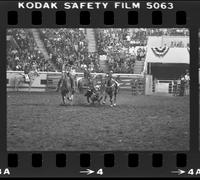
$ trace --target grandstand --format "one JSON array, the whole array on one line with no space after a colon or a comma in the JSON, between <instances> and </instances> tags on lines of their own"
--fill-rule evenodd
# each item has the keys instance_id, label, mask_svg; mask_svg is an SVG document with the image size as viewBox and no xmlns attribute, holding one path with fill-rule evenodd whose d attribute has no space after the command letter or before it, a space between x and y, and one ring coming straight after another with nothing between
<instances>
[{"instance_id":1,"label":"grandstand","mask_svg":"<svg viewBox=\"0 0 200 180\"><path fill-rule=\"evenodd\" d=\"M75 29L68 29L64 28L56 29L9 29L7 34L8 46L8 59L13 61L9 61L8 66L8 70L22 70L21 64L26 63L37 63L39 70L44 71L61 71L61 67L63 62L75 65L79 72L81 64L93 64L95 67L95 71L102 72L99 61L99 55L106 55L109 63L109 69L113 70L117 73L134 73L133 68L136 61L140 61L145 59L145 47L150 46L161 47L165 45L169 47L182 47L180 46L188 47L189 43L189 39L187 35L187 30L167 29L122 29L118 28L100 29L81 29L83 28ZM141 73L139 70L136 74Z\"/></svg>"}]
</instances>

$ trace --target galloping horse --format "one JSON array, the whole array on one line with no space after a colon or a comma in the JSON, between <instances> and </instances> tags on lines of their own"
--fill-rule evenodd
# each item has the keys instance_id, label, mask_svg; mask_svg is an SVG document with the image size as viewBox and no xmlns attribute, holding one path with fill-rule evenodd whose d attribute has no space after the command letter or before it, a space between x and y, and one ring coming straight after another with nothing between
<instances>
[{"instance_id":1,"label":"galloping horse","mask_svg":"<svg viewBox=\"0 0 200 180\"><path fill-rule=\"evenodd\" d=\"M67 104L66 103L65 99L67 95L68 95L67 99L71 102L73 102L73 97L75 92L74 87L72 89L73 84L71 83L73 83L68 75L64 74L60 80L59 80L57 88L57 92L60 88L62 100L63 104Z\"/></svg>"},{"instance_id":2,"label":"galloping horse","mask_svg":"<svg viewBox=\"0 0 200 180\"><path fill-rule=\"evenodd\" d=\"M115 81L111 78L109 78L109 80L108 78L104 84L104 99L103 104L105 104L107 97L108 94L110 98L111 107L116 106L116 100L117 94L119 90L119 86L116 81ZM114 97L114 101L113 99Z\"/></svg>"},{"instance_id":3,"label":"galloping horse","mask_svg":"<svg viewBox=\"0 0 200 180\"><path fill-rule=\"evenodd\" d=\"M39 74L37 71L30 71L28 74L30 81L25 81L25 76L21 73L15 74L13 78L11 78L11 82L12 80L14 84L14 90L18 90L17 91L19 90L19 85L25 83L23 84L28 84L29 86L29 92L30 92L31 87L33 83L37 76L38 78Z\"/></svg>"}]
</instances>

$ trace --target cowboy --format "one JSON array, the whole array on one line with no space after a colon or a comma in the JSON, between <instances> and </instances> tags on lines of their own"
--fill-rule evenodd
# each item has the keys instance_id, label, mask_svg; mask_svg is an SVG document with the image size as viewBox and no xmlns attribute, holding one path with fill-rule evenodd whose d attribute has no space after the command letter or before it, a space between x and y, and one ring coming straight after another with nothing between
<instances>
[{"instance_id":1,"label":"cowboy","mask_svg":"<svg viewBox=\"0 0 200 180\"><path fill-rule=\"evenodd\" d=\"M84 67L84 78L87 79L88 79L88 82L90 80L91 76L91 74L89 69L86 65L86 67Z\"/></svg>"},{"instance_id":2,"label":"cowboy","mask_svg":"<svg viewBox=\"0 0 200 180\"><path fill-rule=\"evenodd\" d=\"M73 70L71 66L68 66L67 71L66 69L66 74L69 78L71 82L71 89L72 87L74 93L75 89L74 80L72 76L74 75L75 77L75 70Z\"/></svg>"},{"instance_id":3,"label":"cowboy","mask_svg":"<svg viewBox=\"0 0 200 180\"><path fill-rule=\"evenodd\" d=\"M61 82L65 79L66 79L67 73L68 71L66 63L63 63L62 67L62 71L61 78L59 79L56 91L58 91L60 87Z\"/></svg>"},{"instance_id":4,"label":"cowboy","mask_svg":"<svg viewBox=\"0 0 200 180\"><path fill-rule=\"evenodd\" d=\"M94 88L95 92L95 95L97 99L99 99L101 95L101 93L100 88L101 90L100 85L96 85Z\"/></svg>"},{"instance_id":5,"label":"cowboy","mask_svg":"<svg viewBox=\"0 0 200 180\"><path fill-rule=\"evenodd\" d=\"M181 78L180 85L180 91L179 96L184 96L185 88L185 80L184 75L181 75L181 76L180 80Z\"/></svg>"},{"instance_id":6,"label":"cowboy","mask_svg":"<svg viewBox=\"0 0 200 180\"><path fill-rule=\"evenodd\" d=\"M29 64L25 64L24 67L24 75L23 73L25 82L30 82L30 79L28 73L29 75L30 69L30 65Z\"/></svg>"},{"instance_id":7,"label":"cowboy","mask_svg":"<svg viewBox=\"0 0 200 180\"><path fill-rule=\"evenodd\" d=\"M32 67L33 71L38 74L38 71L37 64L34 63Z\"/></svg>"},{"instance_id":8,"label":"cowboy","mask_svg":"<svg viewBox=\"0 0 200 180\"><path fill-rule=\"evenodd\" d=\"M100 102L103 97L101 95L100 90L100 86L99 85L95 85L97 86L90 88L92 87L88 87L87 91L85 95L87 98L88 103L90 103L90 99L89 101L90 98L94 104L94 101L99 101Z\"/></svg>"},{"instance_id":9,"label":"cowboy","mask_svg":"<svg viewBox=\"0 0 200 180\"><path fill-rule=\"evenodd\" d=\"M106 79L105 83L106 87L110 87L112 85L111 81L112 77L108 72L105 77L106 77Z\"/></svg>"},{"instance_id":10,"label":"cowboy","mask_svg":"<svg viewBox=\"0 0 200 180\"><path fill-rule=\"evenodd\" d=\"M84 96L88 97L87 98L87 102L90 103L90 100L89 100L91 97L93 93L95 93L93 88L88 87L86 92Z\"/></svg>"},{"instance_id":11,"label":"cowboy","mask_svg":"<svg viewBox=\"0 0 200 180\"><path fill-rule=\"evenodd\" d=\"M101 86L97 85L94 87L94 91L91 97L91 100L94 101L99 101L100 102L102 100L103 96L102 96L100 91L100 87Z\"/></svg>"},{"instance_id":12,"label":"cowboy","mask_svg":"<svg viewBox=\"0 0 200 180\"><path fill-rule=\"evenodd\" d=\"M88 83L88 86L91 88L93 88L92 76L90 71L88 67L84 67L84 79L86 79Z\"/></svg>"},{"instance_id":13,"label":"cowboy","mask_svg":"<svg viewBox=\"0 0 200 180\"><path fill-rule=\"evenodd\" d=\"M190 79L189 70L187 69L184 77L186 81L189 81Z\"/></svg>"},{"instance_id":14,"label":"cowboy","mask_svg":"<svg viewBox=\"0 0 200 180\"><path fill-rule=\"evenodd\" d=\"M112 85L112 81L117 84L118 88L120 84L113 78L113 71L109 71L111 72L107 73L107 77L106 75L107 79L106 86L111 86Z\"/></svg>"}]
</instances>

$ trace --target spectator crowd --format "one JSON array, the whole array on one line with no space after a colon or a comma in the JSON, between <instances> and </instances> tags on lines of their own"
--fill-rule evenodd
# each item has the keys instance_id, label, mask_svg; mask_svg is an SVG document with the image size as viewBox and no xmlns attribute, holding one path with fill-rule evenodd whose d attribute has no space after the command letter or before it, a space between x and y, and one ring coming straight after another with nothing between
<instances>
[{"instance_id":1,"label":"spectator crowd","mask_svg":"<svg viewBox=\"0 0 200 180\"><path fill-rule=\"evenodd\" d=\"M25 65L28 64L31 66L34 64L37 64L38 70L45 71L49 70L53 70L53 68L49 61L45 60L43 55L39 49L37 47L35 41L31 32L30 29L23 29L19 28L21 29L9 29L8 32L8 37L10 37L10 39L7 43L7 69L10 70L19 71L23 70Z\"/></svg>"},{"instance_id":2,"label":"spectator crowd","mask_svg":"<svg viewBox=\"0 0 200 180\"><path fill-rule=\"evenodd\" d=\"M68 29L70 28L48 29L37 29L41 41L44 43L44 46L50 58L46 60L40 48L38 48L31 29L21 29L9 29L7 35L8 39L7 46L7 70L23 70L26 63L31 65L36 64L39 71L62 71L63 64L67 64L74 67L78 72L82 71L82 67L88 66L92 72L104 72L100 64L99 56L104 54L107 58L107 64L110 70L112 70L117 73L134 73L134 66L136 61L144 61L146 54L146 48L148 36L161 36L165 35L174 36L189 36L187 29L122 29L118 28L100 29L94 29L96 44L96 52L92 53L88 51L88 43L86 29L80 28ZM172 41L172 46L180 46L182 44L175 45Z\"/></svg>"}]
</instances>

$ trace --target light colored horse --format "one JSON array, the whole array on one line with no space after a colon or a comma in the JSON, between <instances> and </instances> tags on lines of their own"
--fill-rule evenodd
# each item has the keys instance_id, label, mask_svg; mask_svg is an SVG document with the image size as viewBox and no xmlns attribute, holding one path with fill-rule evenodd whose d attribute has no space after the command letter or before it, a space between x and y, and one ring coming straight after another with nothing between
<instances>
[{"instance_id":1,"label":"light colored horse","mask_svg":"<svg viewBox=\"0 0 200 180\"><path fill-rule=\"evenodd\" d=\"M29 86L29 93L31 89L31 87L32 85L35 80L39 75L39 73L35 71L31 71L28 73L29 79L31 81L26 82L28 81L25 81L25 77L24 74L20 73L14 74L12 78L11 77L11 81L13 81L14 86L14 90L17 91L19 90L19 86L22 84L28 84Z\"/></svg>"},{"instance_id":2,"label":"light colored horse","mask_svg":"<svg viewBox=\"0 0 200 180\"><path fill-rule=\"evenodd\" d=\"M79 92L79 93L83 94L85 92L83 91L88 89L88 87L92 87L96 86L98 79L98 75L93 75L90 80L83 77L77 77L76 80L77 88Z\"/></svg>"}]
</instances>

